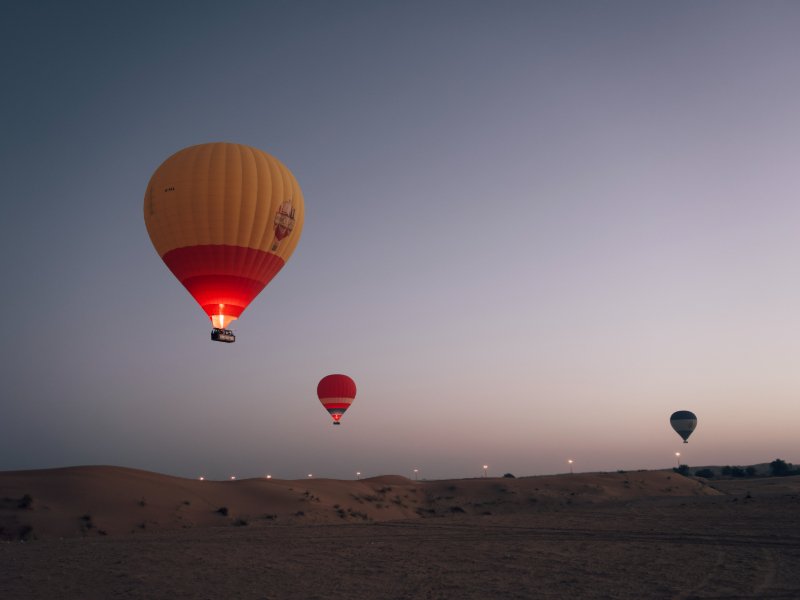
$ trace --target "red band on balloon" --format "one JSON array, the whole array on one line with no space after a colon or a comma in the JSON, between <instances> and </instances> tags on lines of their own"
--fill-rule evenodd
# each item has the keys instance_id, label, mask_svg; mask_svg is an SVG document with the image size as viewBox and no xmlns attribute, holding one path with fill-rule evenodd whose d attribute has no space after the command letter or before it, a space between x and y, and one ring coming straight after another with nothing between
<instances>
[{"instance_id":1,"label":"red band on balloon","mask_svg":"<svg viewBox=\"0 0 800 600\"><path fill-rule=\"evenodd\" d=\"M255 249L228 245L200 245L175 249L166 253L162 258L170 270L202 307L208 315L223 314L233 317L238 317L252 301L284 266L285 262L274 254Z\"/></svg>"}]
</instances>

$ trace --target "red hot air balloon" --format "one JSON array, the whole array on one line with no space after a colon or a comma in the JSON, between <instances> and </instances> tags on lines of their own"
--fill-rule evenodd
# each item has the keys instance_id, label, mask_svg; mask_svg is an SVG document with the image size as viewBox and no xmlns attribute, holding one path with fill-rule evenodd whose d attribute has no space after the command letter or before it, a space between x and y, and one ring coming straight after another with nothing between
<instances>
[{"instance_id":1,"label":"red hot air balloon","mask_svg":"<svg viewBox=\"0 0 800 600\"><path fill-rule=\"evenodd\" d=\"M356 383L349 377L342 374L332 374L326 376L319 382L317 390L318 397L323 406L330 414L333 419L333 425L339 425L342 416L352 403L356 395Z\"/></svg>"}]
</instances>

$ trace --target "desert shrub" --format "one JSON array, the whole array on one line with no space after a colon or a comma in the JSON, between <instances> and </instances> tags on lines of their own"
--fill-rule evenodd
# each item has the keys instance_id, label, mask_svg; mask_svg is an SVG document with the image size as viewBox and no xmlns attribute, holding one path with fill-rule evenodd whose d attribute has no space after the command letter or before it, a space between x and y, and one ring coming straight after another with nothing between
<instances>
[{"instance_id":1,"label":"desert shrub","mask_svg":"<svg viewBox=\"0 0 800 600\"><path fill-rule=\"evenodd\" d=\"M712 478L714 477L714 473L711 469L705 468L707 469L701 469L695 472L695 476L699 477L708 478Z\"/></svg>"},{"instance_id":2,"label":"desert shrub","mask_svg":"<svg viewBox=\"0 0 800 600\"><path fill-rule=\"evenodd\" d=\"M19 539L24 541L28 541L34 538L33 531L33 527L30 525L23 525L19 531Z\"/></svg>"},{"instance_id":3,"label":"desert shrub","mask_svg":"<svg viewBox=\"0 0 800 600\"><path fill-rule=\"evenodd\" d=\"M223 516L228 516L229 512L228 508L223 506L223 507L218 508L215 512Z\"/></svg>"},{"instance_id":4,"label":"desert shrub","mask_svg":"<svg viewBox=\"0 0 800 600\"><path fill-rule=\"evenodd\" d=\"M465 512L463 508L459 506L451 506L449 509L451 513L463 513Z\"/></svg>"},{"instance_id":5,"label":"desert shrub","mask_svg":"<svg viewBox=\"0 0 800 600\"><path fill-rule=\"evenodd\" d=\"M24 494L18 503L18 508L23 509L28 509L32 508L33 500L32 496L29 494Z\"/></svg>"},{"instance_id":6,"label":"desert shrub","mask_svg":"<svg viewBox=\"0 0 800 600\"><path fill-rule=\"evenodd\" d=\"M92 518L90 514L85 514L80 517L81 525L81 531L84 533L94 528L94 523L92 522Z\"/></svg>"},{"instance_id":7,"label":"desert shrub","mask_svg":"<svg viewBox=\"0 0 800 600\"><path fill-rule=\"evenodd\" d=\"M296 511L298 512L294 513L294 516L300 517L305 516L305 515L304 511Z\"/></svg>"},{"instance_id":8,"label":"desert shrub","mask_svg":"<svg viewBox=\"0 0 800 600\"><path fill-rule=\"evenodd\" d=\"M233 523L234 526L247 526L248 524L248 520L240 517L236 519Z\"/></svg>"},{"instance_id":9,"label":"desert shrub","mask_svg":"<svg viewBox=\"0 0 800 600\"><path fill-rule=\"evenodd\" d=\"M505 478L515 478L515 476L511 473L506 473L502 476Z\"/></svg>"},{"instance_id":10,"label":"desert shrub","mask_svg":"<svg viewBox=\"0 0 800 600\"><path fill-rule=\"evenodd\" d=\"M146 502L143 496L138 502L138 505L142 507L146 506Z\"/></svg>"}]
</instances>

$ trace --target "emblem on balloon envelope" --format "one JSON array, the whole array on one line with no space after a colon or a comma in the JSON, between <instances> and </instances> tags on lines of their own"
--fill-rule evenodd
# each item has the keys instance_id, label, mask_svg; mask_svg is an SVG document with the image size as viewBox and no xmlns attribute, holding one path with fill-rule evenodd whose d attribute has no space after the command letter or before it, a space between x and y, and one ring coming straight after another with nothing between
<instances>
[{"instance_id":1,"label":"emblem on balloon envelope","mask_svg":"<svg viewBox=\"0 0 800 600\"><path fill-rule=\"evenodd\" d=\"M272 247L273 252L277 249L280 242L290 234L294 228L295 224L295 210L290 201L283 202L275 216L274 227L276 240Z\"/></svg>"},{"instance_id":2,"label":"emblem on balloon envelope","mask_svg":"<svg viewBox=\"0 0 800 600\"><path fill-rule=\"evenodd\" d=\"M275 157L249 146L227 143L210 143L186 148L171 156L160 165L151 178L145 197L144 216L148 232L156 250L170 270L208 315L214 328L226 333L213 339L232 341L232 332L226 330L283 267L295 249L302 231L304 206L302 192L291 172Z\"/></svg>"}]
</instances>

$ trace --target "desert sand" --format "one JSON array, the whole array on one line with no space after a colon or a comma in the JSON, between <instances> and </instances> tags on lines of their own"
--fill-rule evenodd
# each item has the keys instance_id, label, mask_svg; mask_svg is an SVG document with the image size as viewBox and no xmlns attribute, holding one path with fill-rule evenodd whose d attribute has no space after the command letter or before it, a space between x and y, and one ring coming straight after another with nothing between
<instances>
[{"instance_id":1,"label":"desert sand","mask_svg":"<svg viewBox=\"0 0 800 600\"><path fill-rule=\"evenodd\" d=\"M319 598L800 598L800 476L723 481L689 478L667 471L649 471L415 482L397 475L350 481L328 479L200 481L117 467L78 467L0 473L0 598L211 598Z\"/></svg>"}]
</instances>

